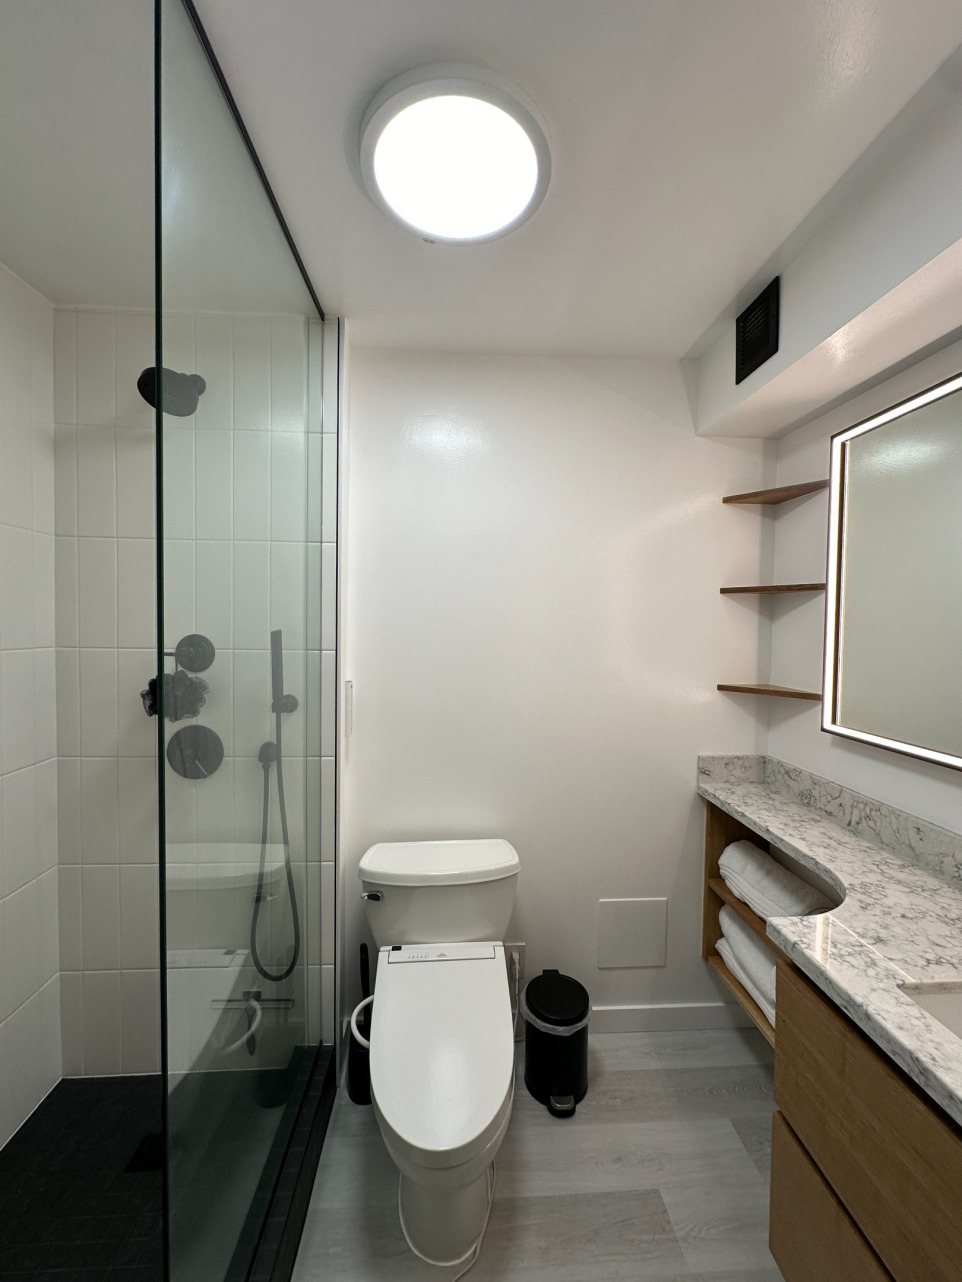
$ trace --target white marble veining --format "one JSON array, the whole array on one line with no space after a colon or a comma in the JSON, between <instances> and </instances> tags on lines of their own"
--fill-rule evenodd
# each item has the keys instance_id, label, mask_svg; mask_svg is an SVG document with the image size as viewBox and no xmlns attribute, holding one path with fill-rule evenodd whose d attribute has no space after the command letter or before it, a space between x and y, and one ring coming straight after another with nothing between
<instances>
[{"instance_id":1,"label":"white marble veining","mask_svg":"<svg viewBox=\"0 0 962 1282\"><path fill-rule=\"evenodd\" d=\"M962 1041L899 990L903 983L962 982L962 888L949 833L771 758L699 757L699 793L835 887L842 901L837 908L817 917L772 919L767 933L782 950L955 1121L962 1125ZM937 849L943 873L932 872L924 855ZM895 837L904 834L906 839L900 851ZM828 816L826 808L837 808L838 818Z\"/></svg>"}]
</instances>

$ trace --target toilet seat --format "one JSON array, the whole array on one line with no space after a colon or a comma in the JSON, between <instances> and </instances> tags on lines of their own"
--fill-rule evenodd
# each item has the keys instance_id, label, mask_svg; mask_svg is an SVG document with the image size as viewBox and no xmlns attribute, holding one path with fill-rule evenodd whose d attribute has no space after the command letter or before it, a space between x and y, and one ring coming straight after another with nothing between
<instances>
[{"instance_id":1,"label":"toilet seat","mask_svg":"<svg viewBox=\"0 0 962 1282\"><path fill-rule=\"evenodd\" d=\"M379 955L371 1033L370 1067L373 1102L388 1146L414 1167L442 1170L464 1165L483 1154L503 1133L511 1107L514 1066L514 1045L509 986L501 943L453 943L381 948Z\"/></svg>"}]
</instances>

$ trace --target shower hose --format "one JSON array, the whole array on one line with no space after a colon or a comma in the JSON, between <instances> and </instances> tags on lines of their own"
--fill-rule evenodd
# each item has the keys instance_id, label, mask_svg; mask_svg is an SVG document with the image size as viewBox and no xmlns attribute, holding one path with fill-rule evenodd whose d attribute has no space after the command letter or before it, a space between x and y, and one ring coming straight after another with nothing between
<instances>
[{"instance_id":1,"label":"shower hose","mask_svg":"<svg viewBox=\"0 0 962 1282\"><path fill-rule=\"evenodd\" d=\"M250 946L253 963L259 974L268 982L280 982L292 974L299 959L301 943L299 914L293 875L283 776L283 765L281 708L279 702L275 708L275 742L263 744L258 757L263 769L263 802L258 879L251 921ZM265 898L266 859L268 842L271 767L276 761L277 787L286 878L293 926L293 952L289 964L281 971L270 971L262 962L258 951L257 932L261 905Z\"/></svg>"}]
</instances>

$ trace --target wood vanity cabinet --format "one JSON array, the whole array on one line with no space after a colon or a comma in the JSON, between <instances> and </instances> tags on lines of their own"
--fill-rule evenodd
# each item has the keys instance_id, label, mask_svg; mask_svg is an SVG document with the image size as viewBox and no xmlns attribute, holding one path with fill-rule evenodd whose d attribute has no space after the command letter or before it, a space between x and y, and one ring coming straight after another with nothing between
<instances>
[{"instance_id":1,"label":"wood vanity cabinet","mask_svg":"<svg viewBox=\"0 0 962 1282\"><path fill-rule=\"evenodd\" d=\"M770 1248L787 1282L962 1282L962 1130L792 964L779 960L777 974L777 1027L774 1092L777 1109L773 1122Z\"/></svg>"}]
</instances>

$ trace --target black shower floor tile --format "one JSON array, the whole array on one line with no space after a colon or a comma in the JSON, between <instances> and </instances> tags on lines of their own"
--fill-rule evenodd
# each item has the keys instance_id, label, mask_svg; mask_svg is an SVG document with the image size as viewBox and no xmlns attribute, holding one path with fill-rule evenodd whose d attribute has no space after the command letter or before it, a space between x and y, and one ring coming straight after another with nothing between
<instances>
[{"instance_id":1,"label":"black shower floor tile","mask_svg":"<svg viewBox=\"0 0 962 1282\"><path fill-rule=\"evenodd\" d=\"M128 1168L148 1135L159 1133L162 1125L162 1084L159 1076L63 1080L0 1152L0 1277L6 1282L162 1282L162 1171Z\"/></svg>"}]
</instances>

